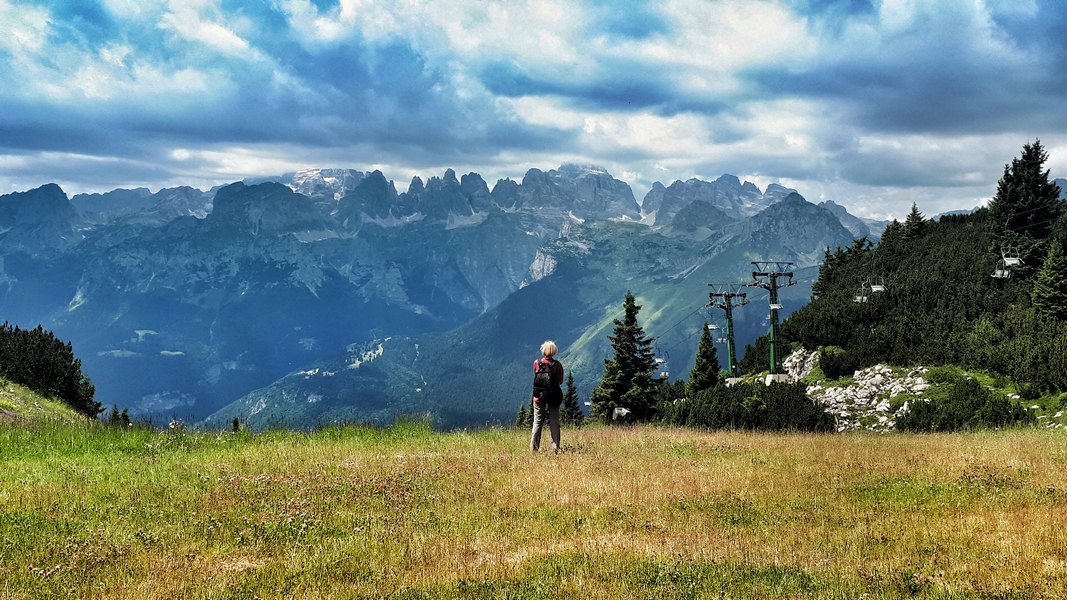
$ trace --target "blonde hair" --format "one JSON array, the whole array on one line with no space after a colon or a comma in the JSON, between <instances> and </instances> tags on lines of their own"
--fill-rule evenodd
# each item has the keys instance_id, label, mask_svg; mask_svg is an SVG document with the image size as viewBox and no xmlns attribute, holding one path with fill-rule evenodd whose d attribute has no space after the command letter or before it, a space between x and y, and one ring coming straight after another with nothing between
<instances>
[{"instance_id":1,"label":"blonde hair","mask_svg":"<svg viewBox=\"0 0 1067 600\"><path fill-rule=\"evenodd\" d=\"M558 350L557 346L554 341L548 340L541 345L540 350L543 356L548 357L554 356Z\"/></svg>"}]
</instances>

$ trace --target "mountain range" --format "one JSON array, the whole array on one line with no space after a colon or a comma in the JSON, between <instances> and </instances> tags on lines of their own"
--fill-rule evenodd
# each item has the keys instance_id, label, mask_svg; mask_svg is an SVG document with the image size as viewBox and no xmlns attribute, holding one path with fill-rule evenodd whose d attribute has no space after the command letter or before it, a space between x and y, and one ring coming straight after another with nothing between
<instances>
[{"instance_id":1,"label":"mountain range","mask_svg":"<svg viewBox=\"0 0 1067 600\"><path fill-rule=\"evenodd\" d=\"M103 402L129 408L133 414L193 419L217 425L234 416L258 427L274 424L305 427L338 420L386 422L401 412L430 412L441 426L460 426L510 418L529 384L526 368L542 339L555 338L583 396L593 387L609 349L605 337L628 289L645 305L640 316L674 376L686 376L704 320L717 318L705 309L709 281L749 281L750 261L770 258L796 262L798 285L782 291L786 313L806 303L814 268L826 248L847 245L857 236L876 237L885 224L859 220L835 203L810 204L798 192L773 183L765 191L734 176L654 185L639 204L629 185L597 166L565 165L551 170L530 169L520 181L501 179L490 188L478 173L413 178L403 194L381 171L314 169L225 185L205 192L191 188L119 190L70 198L55 184L0 197L0 298L7 321L28 327L41 323L72 343ZM739 346L762 333L766 298L737 313Z\"/></svg>"}]
</instances>

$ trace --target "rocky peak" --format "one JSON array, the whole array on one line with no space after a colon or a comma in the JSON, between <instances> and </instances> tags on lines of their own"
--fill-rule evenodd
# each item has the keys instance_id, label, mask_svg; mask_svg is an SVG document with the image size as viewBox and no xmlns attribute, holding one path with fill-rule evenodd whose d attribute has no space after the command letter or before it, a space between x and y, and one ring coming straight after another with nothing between
<instances>
[{"instance_id":1,"label":"rocky peak","mask_svg":"<svg viewBox=\"0 0 1067 600\"><path fill-rule=\"evenodd\" d=\"M288 186L271 182L249 185L239 182L220 188L214 196L214 208L206 220L214 227L235 228L238 232L249 233L255 236L263 234L274 234L321 229L326 228L309 197L294 192Z\"/></svg>"},{"instance_id":2,"label":"rocky peak","mask_svg":"<svg viewBox=\"0 0 1067 600\"><path fill-rule=\"evenodd\" d=\"M833 214L841 223L845 227L857 238L862 237L866 237L872 241L877 242L889 221L881 221L865 219L856 216L849 213L845 207L830 200L826 200L818 205L824 208Z\"/></svg>"},{"instance_id":3,"label":"rocky peak","mask_svg":"<svg viewBox=\"0 0 1067 600\"><path fill-rule=\"evenodd\" d=\"M824 208L810 203L794 191L778 202L773 204L745 222L745 228L754 239L764 240L767 249L777 255L797 262L799 267L818 264L826 247L848 246L854 238L835 216Z\"/></svg>"},{"instance_id":4,"label":"rocky peak","mask_svg":"<svg viewBox=\"0 0 1067 600\"><path fill-rule=\"evenodd\" d=\"M471 172L461 177L460 184L460 189L470 202L471 207L477 212L484 212L490 210L494 205L493 198L487 184L480 174Z\"/></svg>"},{"instance_id":5,"label":"rocky peak","mask_svg":"<svg viewBox=\"0 0 1067 600\"><path fill-rule=\"evenodd\" d=\"M519 196L520 184L509 178L505 178L497 181L492 190L491 195L494 202L497 206L510 209L515 207L519 200Z\"/></svg>"},{"instance_id":6,"label":"rocky peak","mask_svg":"<svg viewBox=\"0 0 1067 600\"><path fill-rule=\"evenodd\" d=\"M93 222L103 223L112 219L136 213L150 208L153 204L150 189L141 187L132 189L116 189L105 193L79 194L72 197L70 202L75 211Z\"/></svg>"},{"instance_id":7,"label":"rocky peak","mask_svg":"<svg viewBox=\"0 0 1067 600\"><path fill-rule=\"evenodd\" d=\"M545 172L531 168L524 177L520 194L520 205L541 208L550 207L572 212L580 218L607 219L623 217L635 219L640 218L640 209L629 185L615 178L603 168L583 165L567 164L556 170Z\"/></svg>"},{"instance_id":8,"label":"rocky peak","mask_svg":"<svg viewBox=\"0 0 1067 600\"><path fill-rule=\"evenodd\" d=\"M412 178L408 188L407 193L412 194L418 194L422 192L425 188L424 184L421 178L417 175Z\"/></svg>"},{"instance_id":9,"label":"rocky peak","mask_svg":"<svg viewBox=\"0 0 1067 600\"><path fill-rule=\"evenodd\" d=\"M352 226L362 222L362 214L372 218L385 218L390 215L398 201L398 195L392 181L388 180L380 170L375 170L360 181L351 192L339 201L337 211L338 218Z\"/></svg>"},{"instance_id":10,"label":"rocky peak","mask_svg":"<svg viewBox=\"0 0 1067 600\"><path fill-rule=\"evenodd\" d=\"M19 247L36 250L47 249L60 246L75 239L75 224L78 220L75 211L63 190L56 184L51 183L25 192L17 192L0 196L0 241L9 248Z\"/></svg>"},{"instance_id":11,"label":"rocky peak","mask_svg":"<svg viewBox=\"0 0 1067 600\"><path fill-rule=\"evenodd\" d=\"M725 174L711 182L691 178L686 181L677 180L665 188L662 183L656 182L643 202L642 206L646 221L651 221L658 226L673 227L675 216L695 203L707 204L728 219L740 219L756 213L766 206L762 195L754 185L747 183L743 186L736 176ZM713 215L707 210L698 210L694 208L685 212L692 214Z\"/></svg>"},{"instance_id":12,"label":"rocky peak","mask_svg":"<svg viewBox=\"0 0 1067 600\"><path fill-rule=\"evenodd\" d=\"M777 183L770 183L762 195L769 200L768 205L787 197L791 194L796 193L796 190L781 185Z\"/></svg>"},{"instance_id":13,"label":"rocky peak","mask_svg":"<svg viewBox=\"0 0 1067 600\"><path fill-rule=\"evenodd\" d=\"M493 206L492 197L484 180L477 173L468 173L458 180L454 169L447 169L441 178L431 177L423 189L418 188L402 196L401 203L433 221L445 221L455 224L457 218L460 222L471 224L470 217L488 210Z\"/></svg>"},{"instance_id":14,"label":"rocky peak","mask_svg":"<svg viewBox=\"0 0 1067 600\"><path fill-rule=\"evenodd\" d=\"M64 191L56 183L48 183L37 188L22 192L16 192L0 196L0 215L10 217L18 217L23 220L44 219L50 219L57 215L64 215L73 216L73 209Z\"/></svg>"},{"instance_id":15,"label":"rocky peak","mask_svg":"<svg viewBox=\"0 0 1067 600\"><path fill-rule=\"evenodd\" d=\"M314 199L331 201L335 203L345 196L352 190L366 177L365 173L352 169L327 168L323 169L304 169L284 176L277 181L287 185L294 191Z\"/></svg>"}]
</instances>

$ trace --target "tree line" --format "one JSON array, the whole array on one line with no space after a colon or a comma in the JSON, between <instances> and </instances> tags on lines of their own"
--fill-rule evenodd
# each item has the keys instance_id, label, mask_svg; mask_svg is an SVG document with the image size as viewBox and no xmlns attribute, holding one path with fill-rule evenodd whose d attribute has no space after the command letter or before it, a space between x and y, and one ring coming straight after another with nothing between
<instances>
[{"instance_id":1,"label":"tree line","mask_svg":"<svg viewBox=\"0 0 1067 600\"><path fill-rule=\"evenodd\" d=\"M850 247L826 251L813 292L816 297L782 324L784 338L809 348L824 347L822 366L828 376L842 375L879 362L903 365L924 364L954 364L991 371L1048 392L1067 389L1067 263L1063 249L1067 239L1067 215L1058 190L1043 165L1048 156L1037 140L1007 166L989 206L964 216L946 216L936 221L925 219L915 206L905 223L892 222L876 247L862 238ZM765 351L756 343L743 366L754 369ZM871 283L885 284L885 292L872 292Z\"/></svg>"},{"instance_id":2,"label":"tree line","mask_svg":"<svg viewBox=\"0 0 1067 600\"><path fill-rule=\"evenodd\" d=\"M0 327L0 377L24 386L43 396L60 400L87 417L95 418L104 408L94 399L95 387L81 369L81 361L75 357L70 342L64 342L41 326L27 330L4 322Z\"/></svg>"}]
</instances>

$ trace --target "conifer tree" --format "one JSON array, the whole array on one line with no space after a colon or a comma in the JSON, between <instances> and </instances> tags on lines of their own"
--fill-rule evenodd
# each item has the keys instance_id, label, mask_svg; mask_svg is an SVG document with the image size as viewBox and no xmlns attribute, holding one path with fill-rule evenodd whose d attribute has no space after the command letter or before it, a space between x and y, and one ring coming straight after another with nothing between
<instances>
[{"instance_id":1,"label":"conifer tree","mask_svg":"<svg viewBox=\"0 0 1067 600\"><path fill-rule=\"evenodd\" d=\"M913 239L921 236L925 228L927 222L923 214L918 210L917 205L913 202L912 208L904 223L904 237L908 239Z\"/></svg>"},{"instance_id":2,"label":"conifer tree","mask_svg":"<svg viewBox=\"0 0 1067 600\"><path fill-rule=\"evenodd\" d=\"M1035 279L1031 293L1033 304L1038 311L1061 320L1067 318L1067 260L1059 243L1049 243L1049 249L1042 266Z\"/></svg>"},{"instance_id":3,"label":"conifer tree","mask_svg":"<svg viewBox=\"0 0 1067 600\"><path fill-rule=\"evenodd\" d=\"M687 388L687 393L691 398L698 392L715 387L718 383L720 367L715 346L711 337L707 322L705 322L698 346L694 366L691 371Z\"/></svg>"},{"instance_id":4,"label":"conifer tree","mask_svg":"<svg viewBox=\"0 0 1067 600\"><path fill-rule=\"evenodd\" d=\"M895 243L904 236L904 225L895 219L893 219L882 232L879 243L880 246L889 243Z\"/></svg>"},{"instance_id":5,"label":"conifer tree","mask_svg":"<svg viewBox=\"0 0 1067 600\"><path fill-rule=\"evenodd\" d=\"M1037 239L1045 239L1050 234L1057 219L1063 212L1063 203L1059 198L1059 187L1049 178L1050 171L1042 168L1049 156L1038 139L1032 144L1025 144L1021 156L1005 166L1003 176L998 182L996 194L990 203L989 208L1001 231L1010 235L1022 235Z\"/></svg>"},{"instance_id":6,"label":"conifer tree","mask_svg":"<svg viewBox=\"0 0 1067 600\"><path fill-rule=\"evenodd\" d=\"M580 426L584 418L579 403L578 395L574 385L573 374L568 371L566 383L566 390L563 397L560 419L562 423L576 426Z\"/></svg>"},{"instance_id":7,"label":"conifer tree","mask_svg":"<svg viewBox=\"0 0 1067 600\"><path fill-rule=\"evenodd\" d=\"M514 423L514 427L518 429L522 429L526 427L526 424L528 420L527 409L527 403L520 404L520 408Z\"/></svg>"},{"instance_id":8,"label":"conifer tree","mask_svg":"<svg viewBox=\"0 0 1067 600\"><path fill-rule=\"evenodd\" d=\"M651 339L646 337L642 327L636 322L640 308L631 292L627 292L624 301L624 319L614 319L614 332L609 337L614 353L612 358L605 360L605 373L591 395L592 413L605 420L609 419L616 407L629 409L636 420L646 420L652 416L654 404L652 372L655 365Z\"/></svg>"}]
</instances>

